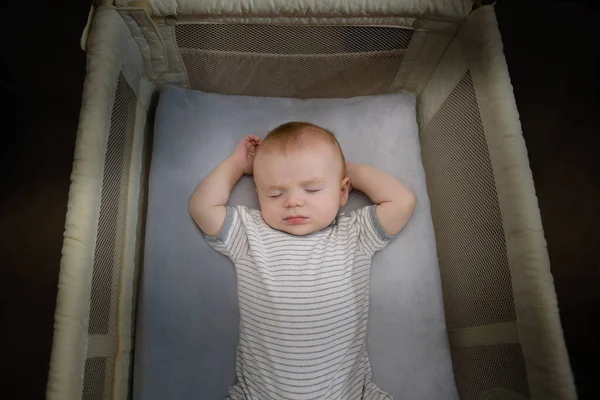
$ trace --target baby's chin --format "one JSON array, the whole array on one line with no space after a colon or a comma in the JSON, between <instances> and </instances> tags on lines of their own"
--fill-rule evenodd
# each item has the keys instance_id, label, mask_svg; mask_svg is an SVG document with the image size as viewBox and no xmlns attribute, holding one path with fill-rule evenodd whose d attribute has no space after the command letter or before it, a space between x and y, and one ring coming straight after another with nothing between
<instances>
[{"instance_id":1,"label":"baby's chin","mask_svg":"<svg viewBox=\"0 0 600 400\"><path fill-rule=\"evenodd\" d=\"M317 232L321 230L321 228L316 227L312 224L292 225L281 224L275 228L286 233L297 236L303 236L311 234Z\"/></svg>"}]
</instances>

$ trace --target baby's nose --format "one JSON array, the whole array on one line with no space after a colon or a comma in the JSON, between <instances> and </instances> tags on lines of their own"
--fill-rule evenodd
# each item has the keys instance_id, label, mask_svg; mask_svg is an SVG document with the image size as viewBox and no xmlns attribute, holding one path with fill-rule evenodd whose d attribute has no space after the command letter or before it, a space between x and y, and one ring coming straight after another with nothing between
<instances>
[{"instance_id":1,"label":"baby's nose","mask_svg":"<svg viewBox=\"0 0 600 400\"><path fill-rule=\"evenodd\" d=\"M292 194L287 197L286 202L286 207L290 208L294 207L303 206L303 202L300 195Z\"/></svg>"}]
</instances>

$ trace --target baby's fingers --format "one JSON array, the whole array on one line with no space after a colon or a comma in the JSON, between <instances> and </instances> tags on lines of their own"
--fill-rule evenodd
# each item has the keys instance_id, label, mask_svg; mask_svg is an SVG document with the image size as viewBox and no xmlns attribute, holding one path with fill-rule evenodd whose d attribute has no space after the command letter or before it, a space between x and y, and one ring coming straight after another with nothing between
<instances>
[{"instance_id":1,"label":"baby's fingers","mask_svg":"<svg viewBox=\"0 0 600 400\"><path fill-rule=\"evenodd\" d=\"M256 136L253 136L249 138L249 143L255 147L259 146L261 142L261 140L260 138Z\"/></svg>"}]
</instances>

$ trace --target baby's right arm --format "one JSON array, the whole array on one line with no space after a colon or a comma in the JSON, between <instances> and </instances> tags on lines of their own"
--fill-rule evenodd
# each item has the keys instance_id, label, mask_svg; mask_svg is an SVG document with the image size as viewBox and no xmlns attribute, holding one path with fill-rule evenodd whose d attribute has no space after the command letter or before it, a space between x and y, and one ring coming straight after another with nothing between
<instances>
[{"instance_id":1,"label":"baby's right arm","mask_svg":"<svg viewBox=\"0 0 600 400\"><path fill-rule=\"evenodd\" d=\"M256 150L260 143L258 136L251 135L245 137L237 146L233 153L206 177L195 190L189 202L189 212L196 223L207 236L219 236L224 224L226 215L226 205L233 188L243 174L252 174L253 161Z\"/></svg>"}]
</instances>

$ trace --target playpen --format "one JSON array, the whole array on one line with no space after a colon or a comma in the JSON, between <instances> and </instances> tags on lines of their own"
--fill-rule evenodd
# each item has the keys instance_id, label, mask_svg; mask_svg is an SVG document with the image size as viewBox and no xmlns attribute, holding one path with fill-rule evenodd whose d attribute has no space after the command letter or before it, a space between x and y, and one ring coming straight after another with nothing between
<instances>
[{"instance_id":1,"label":"playpen","mask_svg":"<svg viewBox=\"0 0 600 400\"><path fill-rule=\"evenodd\" d=\"M271 0L218 1L214 0L96 0L81 42L87 53L87 67L67 212L47 395L52 399L124 399L132 396L133 361L137 281L142 273L147 173L151 159L153 116L157 93L168 84L222 94L297 98L340 97L405 92L416 94L422 155L435 230L449 340L456 383L460 399L574 399L576 395L564 341L533 182L493 6L470 0L361 0L357 1ZM453 157L448 148L462 148L461 157Z\"/></svg>"}]
</instances>

